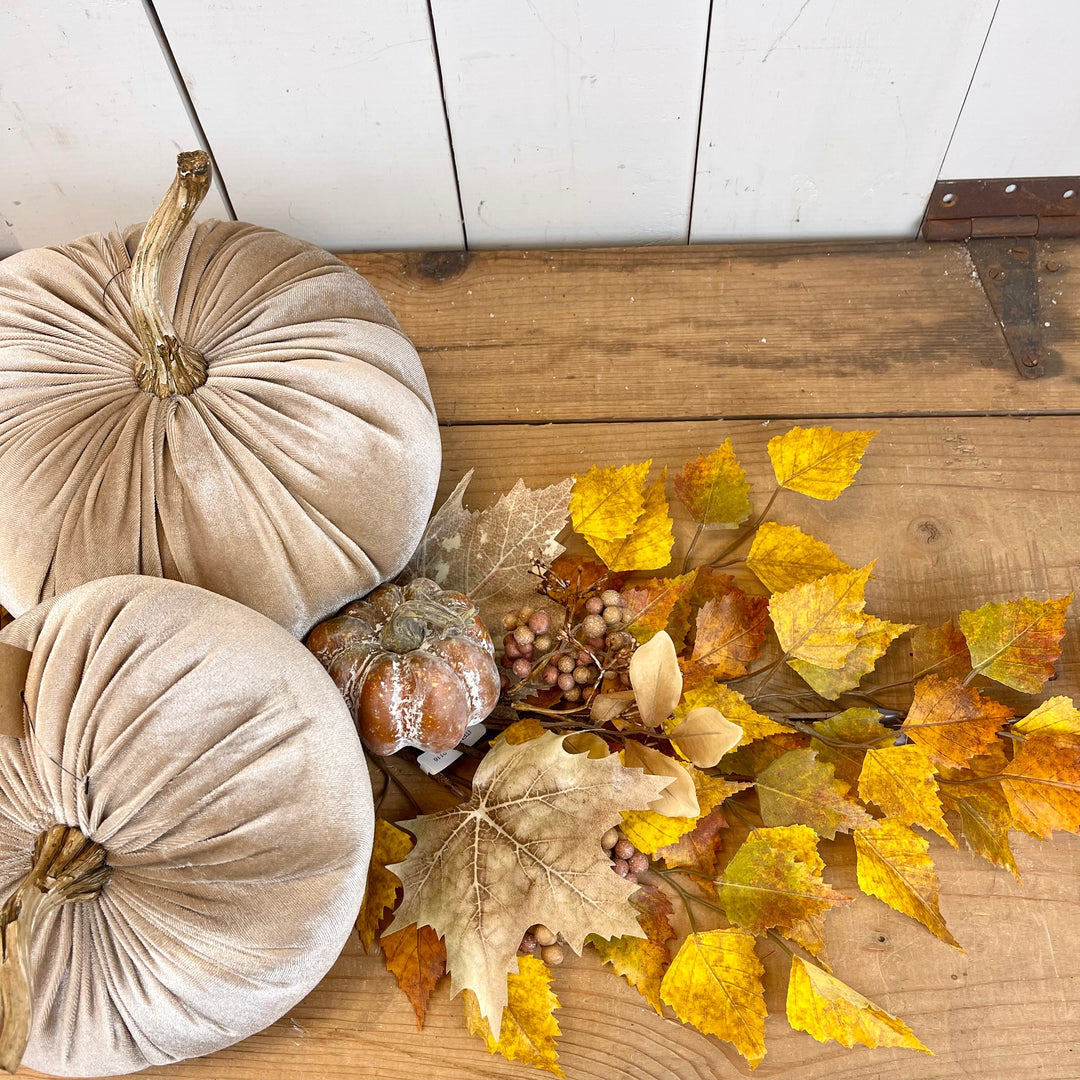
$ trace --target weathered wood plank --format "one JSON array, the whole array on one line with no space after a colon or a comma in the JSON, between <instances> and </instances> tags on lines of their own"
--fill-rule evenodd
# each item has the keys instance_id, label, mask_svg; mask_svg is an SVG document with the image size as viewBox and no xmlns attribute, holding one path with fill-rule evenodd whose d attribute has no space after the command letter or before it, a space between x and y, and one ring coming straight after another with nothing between
<instances>
[{"instance_id":1,"label":"weathered wood plank","mask_svg":"<svg viewBox=\"0 0 1080 1080\"><path fill-rule=\"evenodd\" d=\"M430 255L348 255L344 258L378 286L423 357L444 424L568 420L903 415L1080 409L1080 330L1075 319L1080 242L1040 246L1041 276L1043 332L1052 350L1046 378L1020 379L964 245L947 244L658 248Z\"/></svg>"}]
</instances>

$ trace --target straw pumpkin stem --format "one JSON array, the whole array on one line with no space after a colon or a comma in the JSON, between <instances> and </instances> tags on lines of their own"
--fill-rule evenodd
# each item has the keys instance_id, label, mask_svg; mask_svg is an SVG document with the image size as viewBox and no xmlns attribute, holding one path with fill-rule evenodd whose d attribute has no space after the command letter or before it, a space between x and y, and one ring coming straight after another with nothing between
<instances>
[{"instance_id":1,"label":"straw pumpkin stem","mask_svg":"<svg viewBox=\"0 0 1080 1080\"><path fill-rule=\"evenodd\" d=\"M161 297L160 272L176 240L197 210L210 186L212 169L209 156L201 150L178 154L176 176L166 194L145 227L132 263L130 291L133 323L143 349L134 369L139 388L163 398L176 394L187 395L206 382L207 366L203 355L178 338L170 316L166 311Z\"/></svg>"},{"instance_id":2,"label":"straw pumpkin stem","mask_svg":"<svg viewBox=\"0 0 1080 1080\"><path fill-rule=\"evenodd\" d=\"M30 958L33 935L41 920L64 905L97 897L112 871L105 863L106 853L102 846L88 839L79 829L65 825L55 825L36 839L31 871L0 909L0 1068L14 1074L19 1066L30 1033L32 993L30 982Z\"/></svg>"}]
</instances>

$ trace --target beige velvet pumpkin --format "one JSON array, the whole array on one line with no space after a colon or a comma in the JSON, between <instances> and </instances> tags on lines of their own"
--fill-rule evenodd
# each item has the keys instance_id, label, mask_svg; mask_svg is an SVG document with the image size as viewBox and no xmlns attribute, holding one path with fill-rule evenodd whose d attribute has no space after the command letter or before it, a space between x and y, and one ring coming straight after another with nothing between
<instances>
[{"instance_id":1,"label":"beige velvet pumpkin","mask_svg":"<svg viewBox=\"0 0 1080 1080\"><path fill-rule=\"evenodd\" d=\"M0 737L0 901L29 871L35 839L58 823L71 826L102 847L109 876L97 898L68 904L42 918L30 952L33 1017L24 1063L51 1074L99 1077L212 1052L269 1025L302 998L330 968L348 938L362 899L373 833L373 808L363 753L347 708L328 675L301 643L264 617L222 597L181 583L132 576L92 582L33 610L0 631L0 641L33 651L24 695L34 734L20 739Z\"/></svg>"},{"instance_id":2,"label":"beige velvet pumpkin","mask_svg":"<svg viewBox=\"0 0 1080 1080\"><path fill-rule=\"evenodd\" d=\"M0 603L17 615L40 601L93 578L132 573L168 577L204 587L253 607L300 636L315 623L398 572L414 549L430 512L440 469L440 440L433 406L418 355L370 284L325 250L269 229L231 221L186 225L210 178L205 154L183 155L174 187L148 225L16 254L0 263Z\"/></svg>"}]
</instances>

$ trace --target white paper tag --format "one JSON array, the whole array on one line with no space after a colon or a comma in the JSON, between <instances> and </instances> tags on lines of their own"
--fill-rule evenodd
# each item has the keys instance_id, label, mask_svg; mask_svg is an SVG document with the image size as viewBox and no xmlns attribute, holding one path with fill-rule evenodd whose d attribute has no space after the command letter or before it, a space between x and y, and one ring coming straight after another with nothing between
<instances>
[{"instance_id":1,"label":"white paper tag","mask_svg":"<svg viewBox=\"0 0 1080 1080\"><path fill-rule=\"evenodd\" d=\"M458 749L451 749L440 753L426 752L419 754L416 761L422 771L430 775L442 772L451 764L463 755ZM486 729L483 724L478 722L468 728L459 745L472 746L487 734Z\"/></svg>"}]
</instances>

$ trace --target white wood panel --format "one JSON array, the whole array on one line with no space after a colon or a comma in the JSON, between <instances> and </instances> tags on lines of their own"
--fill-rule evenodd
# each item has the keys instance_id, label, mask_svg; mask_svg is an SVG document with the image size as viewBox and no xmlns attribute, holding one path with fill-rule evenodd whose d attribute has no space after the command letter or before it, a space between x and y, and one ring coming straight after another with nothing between
<instances>
[{"instance_id":1,"label":"white wood panel","mask_svg":"<svg viewBox=\"0 0 1080 1080\"><path fill-rule=\"evenodd\" d=\"M1080 64L1077 53L1080 42L1080 4L1075 0L1001 0L998 10L940 175L946 179L1075 175L1080 172Z\"/></svg>"},{"instance_id":2,"label":"white wood panel","mask_svg":"<svg viewBox=\"0 0 1080 1080\"><path fill-rule=\"evenodd\" d=\"M428 13L425 0L381 0L377 3L345 3L340 0L303 0L299 3L253 0L193 4L186 0L157 0L156 8L240 218L276 228L336 250L462 246L463 237Z\"/></svg>"},{"instance_id":3,"label":"white wood panel","mask_svg":"<svg viewBox=\"0 0 1080 1080\"><path fill-rule=\"evenodd\" d=\"M903 3L868 3L862 0L715 0L707 71L692 233L693 241L915 236L992 18L996 0L907 0Z\"/></svg>"},{"instance_id":4,"label":"white wood panel","mask_svg":"<svg viewBox=\"0 0 1080 1080\"><path fill-rule=\"evenodd\" d=\"M0 255L24 248L65 242L81 235L147 219L171 181L177 152L199 147L190 122L156 38L139 0L110 0L91 3L51 0L3 5L0 20ZM211 190L200 216L227 216L219 196Z\"/></svg>"},{"instance_id":5,"label":"white wood panel","mask_svg":"<svg viewBox=\"0 0 1080 1080\"><path fill-rule=\"evenodd\" d=\"M659 6L654 0L488 0L433 0L433 11L469 245L473 247L539 246L686 241L707 26L708 0L684 0Z\"/></svg>"}]
</instances>

